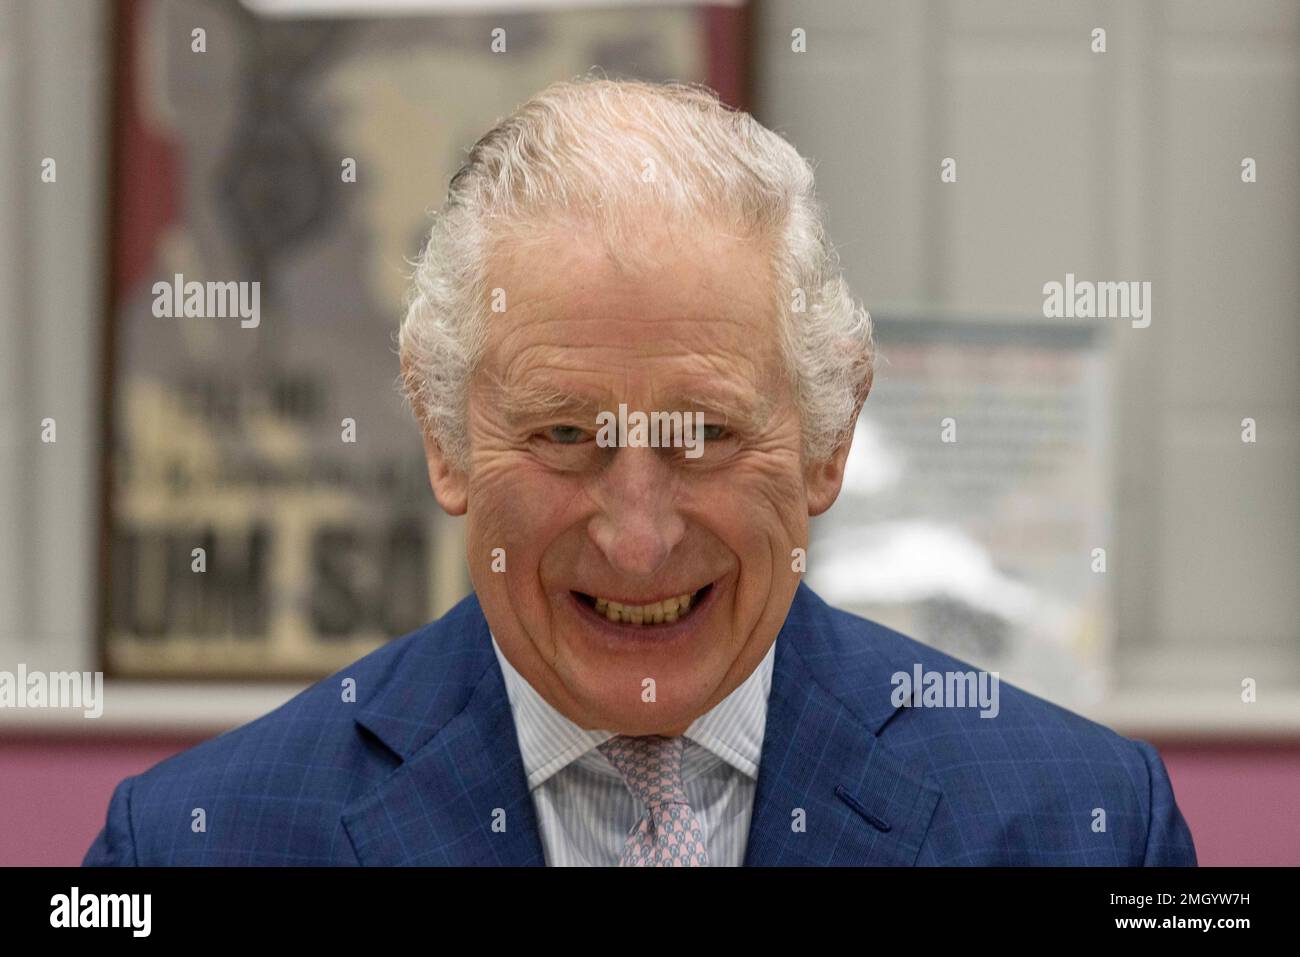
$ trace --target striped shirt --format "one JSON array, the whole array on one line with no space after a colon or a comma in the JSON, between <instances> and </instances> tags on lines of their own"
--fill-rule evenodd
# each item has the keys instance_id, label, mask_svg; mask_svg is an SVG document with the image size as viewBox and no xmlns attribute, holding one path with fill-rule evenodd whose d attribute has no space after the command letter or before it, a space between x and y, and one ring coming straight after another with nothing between
<instances>
[{"instance_id":1,"label":"striped shirt","mask_svg":"<svg viewBox=\"0 0 1300 957\"><path fill-rule=\"evenodd\" d=\"M611 732L584 730L555 709L511 666L493 637L493 647L503 672L528 785L536 812L547 866L616 866L627 836L640 819L644 810L597 746L614 736ZM758 667L730 695L692 723L684 733L683 777L687 799L700 822L712 866L740 866L744 860L764 735L775 648L775 642Z\"/></svg>"}]
</instances>

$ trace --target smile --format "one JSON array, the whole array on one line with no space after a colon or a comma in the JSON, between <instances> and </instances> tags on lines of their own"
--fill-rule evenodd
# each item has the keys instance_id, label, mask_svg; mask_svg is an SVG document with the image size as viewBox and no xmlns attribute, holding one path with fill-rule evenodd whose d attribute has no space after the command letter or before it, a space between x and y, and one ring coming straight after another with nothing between
<instances>
[{"instance_id":1,"label":"smile","mask_svg":"<svg viewBox=\"0 0 1300 957\"><path fill-rule=\"evenodd\" d=\"M694 592L686 593L645 604L631 604L612 600L575 591L573 595L583 604L611 623L644 627L652 627L675 623L689 616L700 604L712 587L711 583Z\"/></svg>"}]
</instances>

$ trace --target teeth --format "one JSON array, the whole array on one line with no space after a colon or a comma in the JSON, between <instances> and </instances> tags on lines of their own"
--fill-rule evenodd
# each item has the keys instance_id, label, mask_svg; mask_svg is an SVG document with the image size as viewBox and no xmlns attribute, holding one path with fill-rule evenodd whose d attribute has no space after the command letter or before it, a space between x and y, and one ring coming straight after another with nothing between
<instances>
[{"instance_id":1,"label":"teeth","mask_svg":"<svg viewBox=\"0 0 1300 957\"><path fill-rule=\"evenodd\" d=\"M638 625L648 625L675 622L691 608L691 594L687 593L642 606L625 605L602 598L596 598L594 606L597 613L603 615L611 622Z\"/></svg>"}]
</instances>

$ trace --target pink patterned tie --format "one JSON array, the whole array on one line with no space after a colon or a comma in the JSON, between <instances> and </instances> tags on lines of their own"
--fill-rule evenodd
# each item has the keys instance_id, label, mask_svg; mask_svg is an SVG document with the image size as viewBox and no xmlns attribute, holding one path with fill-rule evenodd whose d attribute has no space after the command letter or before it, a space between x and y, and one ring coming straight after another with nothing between
<instances>
[{"instance_id":1,"label":"pink patterned tie","mask_svg":"<svg viewBox=\"0 0 1300 957\"><path fill-rule=\"evenodd\" d=\"M621 775L630 791L648 809L628 836L619 862L619 866L708 866L708 857L699 820L687 801L682 777L683 738L617 736L597 747Z\"/></svg>"}]
</instances>

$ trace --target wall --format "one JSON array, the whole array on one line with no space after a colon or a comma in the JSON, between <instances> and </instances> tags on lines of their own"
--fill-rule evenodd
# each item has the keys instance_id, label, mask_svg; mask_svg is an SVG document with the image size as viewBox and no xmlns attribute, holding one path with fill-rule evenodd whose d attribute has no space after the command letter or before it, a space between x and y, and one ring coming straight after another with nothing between
<instances>
[{"instance_id":1,"label":"wall","mask_svg":"<svg viewBox=\"0 0 1300 957\"><path fill-rule=\"evenodd\" d=\"M112 789L121 780L195 743L197 739L110 737L101 739L37 738L0 743L0 822L0 866L78 865L103 824ZM1296 814L1296 781L1300 779L1300 741L1289 744L1193 744L1156 742L1167 765L1178 802L1193 834L1201 866L1250 865L1275 866L1300 864L1300 814Z\"/></svg>"}]
</instances>

